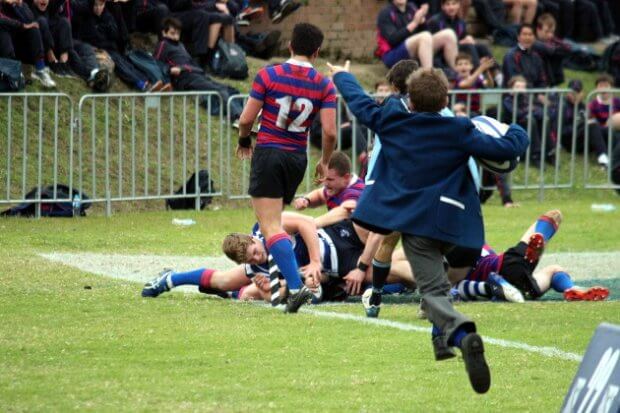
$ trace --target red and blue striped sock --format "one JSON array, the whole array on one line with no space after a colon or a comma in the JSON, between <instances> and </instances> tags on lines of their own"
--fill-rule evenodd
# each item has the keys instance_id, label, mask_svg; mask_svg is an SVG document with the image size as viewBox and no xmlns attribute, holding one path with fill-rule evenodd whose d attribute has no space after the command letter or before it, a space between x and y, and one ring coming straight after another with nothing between
<instances>
[{"instance_id":1,"label":"red and blue striped sock","mask_svg":"<svg viewBox=\"0 0 620 413\"><path fill-rule=\"evenodd\" d=\"M204 269L206 268L200 268L192 271L184 272L173 273L170 277L171 282L173 286L177 287L183 285L193 285L200 286L202 285L201 281L205 273L210 271L214 273L214 270Z\"/></svg>"},{"instance_id":2,"label":"red and blue striped sock","mask_svg":"<svg viewBox=\"0 0 620 413\"><path fill-rule=\"evenodd\" d=\"M281 273L286 280L289 290L295 292L300 289L303 285L302 281L299 275L298 266L294 253L291 240L288 234L284 233L279 233L268 239L266 243L270 254L272 255Z\"/></svg>"}]
</instances>

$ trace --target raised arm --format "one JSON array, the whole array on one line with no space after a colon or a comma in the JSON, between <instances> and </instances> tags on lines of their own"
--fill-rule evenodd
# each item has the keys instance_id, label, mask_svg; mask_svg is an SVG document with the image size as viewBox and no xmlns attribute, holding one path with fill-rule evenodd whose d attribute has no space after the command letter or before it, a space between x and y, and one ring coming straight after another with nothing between
<instances>
[{"instance_id":1,"label":"raised arm","mask_svg":"<svg viewBox=\"0 0 620 413\"><path fill-rule=\"evenodd\" d=\"M347 105L350 111L354 114L358 121L375 132L380 133L381 117L382 108L376 103L374 99L367 95L352 74L340 71L334 75L334 82L338 90L341 94Z\"/></svg>"}]
</instances>

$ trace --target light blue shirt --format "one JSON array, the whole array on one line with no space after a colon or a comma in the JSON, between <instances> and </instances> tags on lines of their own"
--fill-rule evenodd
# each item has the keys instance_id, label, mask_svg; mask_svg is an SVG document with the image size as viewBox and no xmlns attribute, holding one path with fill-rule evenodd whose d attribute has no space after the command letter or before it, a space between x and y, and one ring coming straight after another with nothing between
<instances>
[{"instance_id":1,"label":"light blue shirt","mask_svg":"<svg viewBox=\"0 0 620 413\"><path fill-rule=\"evenodd\" d=\"M379 136L375 134L375 138L366 176L365 181L366 184L372 184L371 179L375 164L379 153L381 149L381 144ZM481 181L478 168L476 162L471 156L468 161L468 167L473 180L477 191L479 192L481 184ZM439 112L442 116L449 117L453 117L454 113L447 107L446 107ZM403 105L409 110L405 101L401 98Z\"/></svg>"}]
</instances>

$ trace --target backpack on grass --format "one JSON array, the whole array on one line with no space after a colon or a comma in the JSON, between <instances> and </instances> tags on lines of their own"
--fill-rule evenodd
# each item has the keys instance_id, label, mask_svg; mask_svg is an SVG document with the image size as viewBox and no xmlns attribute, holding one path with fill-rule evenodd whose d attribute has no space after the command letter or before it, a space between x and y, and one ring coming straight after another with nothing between
<instances>
[{"instance_id":1,"label":"backpack on grass","mask_svg":"<svg viewBox=\"0 0 620 413\"><path fill-rule=\"evenodd\" d=\"M219 39L217 44L215 53L211 64L215 75L242 80L248 78L248 67L245 53L241 47L233 43L228 43L221 39Z\"/></svg>"},{"instance_id":2,"label":"backpack on grass","mask_svg":"<svg viewBox=\"0 0 620 413\"><path fill-rule=\"evenodd\" d=\"M12 92L24 89L25 85L25 80L22 71L22 65L20 61L12 60L13 59L0 58L0 92Z\"/></svg>"},{"instance_id":3,"label":"backpack on grass","mask_svg":"<svg viewBox=\"0 0 620 413\"><path fill-rule=\"evenodd\" d=\"M187 197L179 198L170 198L166 200L166 209L171 209L175 210L180 209L195 209L195 197L196 173L193 173L186 183L175 192L175 195L179 195L183 194L184 190ZM209 193L215 191L214 183L207 170L200 170L198 174L198 184L200 193ZM212 202L212 196L200 196L200 209L203 209Z\"/></svg>"},{"instance_id":4,"label":"backpack on grass","mask_svg":"<svg viewBox=\"0 0 620 413\"><path fill-rule=\"evenodd\" d=\"M61 202L58 201L54 202L41 202L41 216L46 217L74 217L73 205L73 201L67 201ZM80 199L79 206L79 216L86 216L86 211L92 204L88 202L89 197L85 194L74 188L71 192L68 186L63 184L56 184L56 199L74 199L77 195ZM36 203L21 203L16 206L1 212L0 216L11 216L34 217L36 212ZM41 200L48 200L54 199L54 186L50 185L40 189L36 187L32 189L26 194L25 199L33 200L38 199L39 190L41 190Z\"/></svg>"}]
</instances>

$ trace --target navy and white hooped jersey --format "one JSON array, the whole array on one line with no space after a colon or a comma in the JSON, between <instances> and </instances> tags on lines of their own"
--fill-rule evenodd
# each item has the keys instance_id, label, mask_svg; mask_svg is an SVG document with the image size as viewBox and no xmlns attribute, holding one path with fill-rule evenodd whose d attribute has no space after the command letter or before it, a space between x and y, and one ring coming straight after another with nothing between
<instances>
[{"instance_id":1,"label":"navy and white hooped jersey","mask_svg":"<svg viewBox=\"0 0 620 413\"><path fill-rule=\"evenodd\" d=\"M322 272L330 276L338 276L338 256L336 248L330 236L324 230L319 229L317 233L319 240L320 255L321 257ZM307 247L301 235L296 233L291 239L293 244L293 249L297 262L300 267L309 264L309 257ZM269 263L265 262L258 265L245 264L245 270L247 278L252 278L258 274L269 275ZM260 240L266 248L266 241L259 228L257 222L252 229L252 236Z\"/></svg>"}]
</instances>

